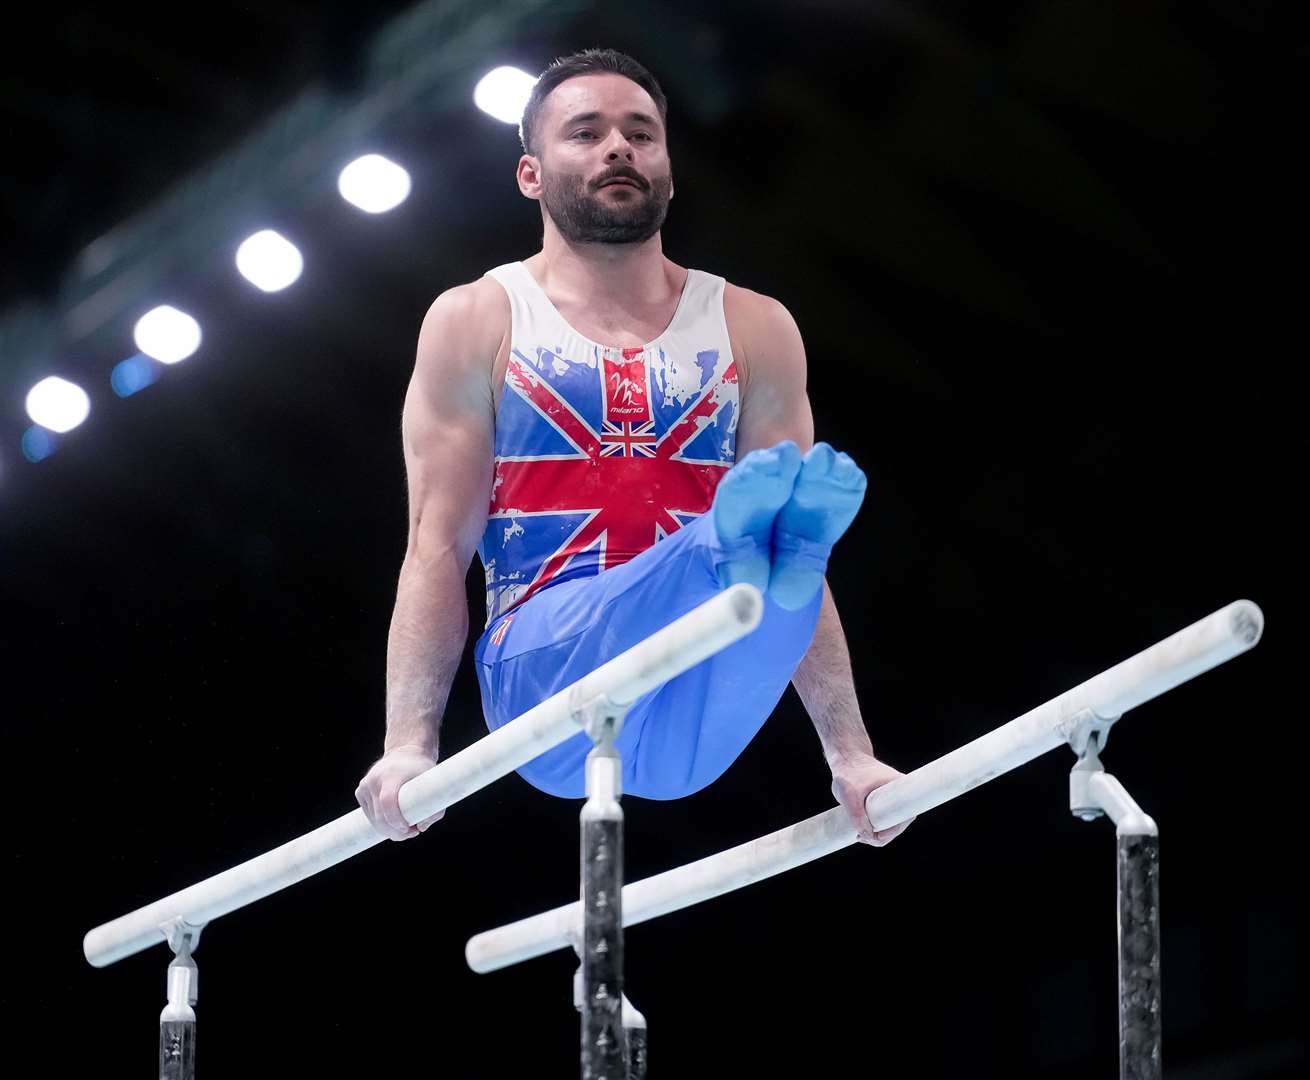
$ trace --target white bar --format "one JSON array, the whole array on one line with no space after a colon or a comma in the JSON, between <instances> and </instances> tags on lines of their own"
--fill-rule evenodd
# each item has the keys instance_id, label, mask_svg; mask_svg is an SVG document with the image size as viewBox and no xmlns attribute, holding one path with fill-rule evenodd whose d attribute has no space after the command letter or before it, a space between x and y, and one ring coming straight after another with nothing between
<instances>
[{"instance_id":1,"label":"white bar","mask_svg":"<svg viewBox=\"0 0 1310 1080\"><path fill-rule=\"evenodd\" d=\"M1113 719L1253 647L1262 633L1263 616L1257 604L1240 599L1018 718L869 795L865 808L875 829L886 828L929 810L1068 741L1074 732L1080 712L1089 709L1103 719Z\"/></svg>"},{"instance_id":2,"label":"white bar","mask_svg":"<svg viewBox=\"0 0 1310 1080\"><path fill-rule=\"evenodd\" d=\"M579 732L575 711L601 694L617 705L628 704L748 634L758 625L763 613L763 595L752 585L740 584L727 589L484 738L401 787L399 804L408 821L419 821L491 783ZM296 883L383 841L359 808L301 837L86 933L83 950L89 963L101 968L167 939L160 926L178 917L197 927Z\"/></svg>"},{"instance_id":3,"label":"white bar","mask_svg":"<svg viewBox=\"0 0 1310 1080\"><path fill-rule=\"evenodd\" d=\"M1255 646L1263 629L1263 615L1256 604L1242 600L1230 605L978 739L870 793L865 809L875 829L889 828L968 791L1068 741L1085 709L1105 719L1112 719ZM836 808L751 842L624 887L622 902L624 926L631 926L742 887L839 850L855 842L855 832L843 807ZM576 902L475 936L466 945L466 958L473 971L487 973L570 945L580 925L580 906Z\"/></svg>"}]
</instances>

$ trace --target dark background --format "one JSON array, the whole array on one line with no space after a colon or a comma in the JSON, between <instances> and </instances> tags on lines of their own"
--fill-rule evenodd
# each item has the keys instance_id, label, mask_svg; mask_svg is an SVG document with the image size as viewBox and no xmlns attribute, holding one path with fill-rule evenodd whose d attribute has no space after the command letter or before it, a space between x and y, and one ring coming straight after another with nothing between
<instances>
[{"instance_id":1,"label":"dark background","mask_svg":"<svg viewBox=\"0 0 1310 1080\"><path fill-rule=\"evenodd\" d=\"M663 235L667 255L783 300L805 335L817 436L852 454L870 476L870 496L829 569L874 747L899 769L922 765L1241 596L1263 606L1267 633L1257 649L1127 716L1103 759L1162 829L1164 1060L1171 1078L1261 1078L1298 1074L1305 1064L1306 934L1300 878L1304 708L1295 672L1302 604L1304 190L1305 35L1277 4L1256 2L771 3L608 4L527 33L475 66L531 70L584 45L617 46L649 65L667 89L677 196ZM85 930L281 843L353 808L352 788L381 748L386 635L406 533L399 415L421 317L436 293L538 249L540 216L515 188L516 133L472 106L462 112L376 135L415 178L410 201L376 219L331 198L277 210L306 255L305 276L284 294L256 295L219 250L171 292L206 332L201 351L129 400L109 392L108 370L131 350L129 321L114 346L72 340L48 368L88 387L94 411L43 463L22 460L22 358L0 357L0 599L9 820L7 958L0 996L10 1054L33 1047L47 1074L150 1075L168 954L163 946L96 971L80 955ZM924 816L886 850L861 847L628 932L628 992L650 1021L653 1077L738 1075L1094 1078L1118 1068L1113 826L1075 822L1066 809L1071 752L1056 751ZM561 953L485 977L463 964L469 935L576 897L576 804L549 799L513 776L457 805L421 841L385 845L208 927L198 950L201 1076L409 1074L480 1077L577 1075L571 956ZM349 95L365 42L403 3L351 13L286 2L173 12L42 4L11 23L0 116L9 150L0 200L3 304L55 305L61 276L79 251L315 81ZM629 877L639 878L791 824L832 804L818 741L791 690L763 731L719 783L676 804L626 800ZM452 754L484 733L468 656L448 705L442 750ZM482 626L481 566L468 576L472 626Z\"/></svg>"}]
</instances>

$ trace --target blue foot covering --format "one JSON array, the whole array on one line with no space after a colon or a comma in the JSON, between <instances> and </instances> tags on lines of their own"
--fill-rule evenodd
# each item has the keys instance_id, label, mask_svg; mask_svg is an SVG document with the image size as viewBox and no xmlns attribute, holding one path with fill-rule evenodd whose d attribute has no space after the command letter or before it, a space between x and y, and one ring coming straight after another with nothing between
<instances>
[{"instance_id":1,"label":"blue foot covering","mask_svg":"<svg viewBox=\"0 0 1310 1080\"><path fill-rule=\"evenodd\" d=\"M797 610L805 606L820 588L834 544L808 539L775 527L772 538L773 559L768 596L784 610Z\"/></svg>"},{"instance_id":2,"label":"blue foot covering","mask_svg":"<svg viewBox=\"0 0 1310 1080\"><path fill-rule=\"evenodd\" d=\"M728 551L727 560L717 568L720 584L724 587L743 582L753 584L763 592L768 588L770 568L769 544L775 518L790 497L802 464L799 448L792 440L784 440L770 448L760 448L749 453L726 474L716 489L711 515L722 544ZM741 542L754 541L750 546Z\"/></svg>"},{"instance_id":3,"label":"blue foot covering","mask_svg":"<svg viewBox=\"0 0 1310 1080\"><path fill-rule=\"evenodd\" d=\"M773 556L768 594L784 610L795 610L805 605L820 588L832 547L849 527L862 503L867 483L865 475L848 455L835 451L828 443L818 442L805 455L791 495L776 517L773 534Z\"/></svg>"}]
</instances>

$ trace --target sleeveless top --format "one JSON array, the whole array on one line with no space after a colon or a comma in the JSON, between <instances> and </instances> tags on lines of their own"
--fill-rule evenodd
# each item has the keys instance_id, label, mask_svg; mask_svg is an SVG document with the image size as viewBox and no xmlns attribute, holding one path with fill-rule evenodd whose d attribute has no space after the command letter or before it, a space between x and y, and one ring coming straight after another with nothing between
<instances>
[{"instance_id":1,"label":"sleeveless top","mask_svg":"<svg viewBox=\"0 0 1310 1080\"><path fill-rule=\"evenodd\" d=\"M709 510L718 482L736 460L736 430L739 411L738 372L730 348L723 306L724 278L691 269L670 325L653 341L640 348L607 347L583 336L568 324L522 262L514 262L486 271L506 289L512 310L511 348L495 433L495 475L487 525L477 551L485 571L487 626L543 588L620 565Z\"/></svg>"}]
</instances>

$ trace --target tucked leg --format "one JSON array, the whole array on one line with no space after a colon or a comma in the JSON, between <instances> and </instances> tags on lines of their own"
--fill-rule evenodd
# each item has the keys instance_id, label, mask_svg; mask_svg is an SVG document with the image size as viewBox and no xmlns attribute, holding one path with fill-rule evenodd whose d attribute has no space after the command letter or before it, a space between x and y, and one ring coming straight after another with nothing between
<instances>
[{"instance_id":1,"label":"tucked leg","mask_svg":"<svg viewBox=\"0 0 1310 1080\"><path fill-rule=\"evenodd\" d=\"M492 730L549 697L721 591L718 572L726 554L708 513L624 565L592 578L575 579L543 591L516 609L515 620L499 646L491 644L496 622L478 640L476 663L487 722ZM766 598L763 622L745 638L639 699L630 709L617 745L623 760L625 793L651 798L675 799L703 787L726 769L768 718L810 642L817 622L821 596L803 610L788 612ZM581 733L518 770L522 776L543 792L577 799L584 795L583 764L591 742ZM515 633L521 631L540 646L515 652Z\"/></svg>"}]
</instances>

